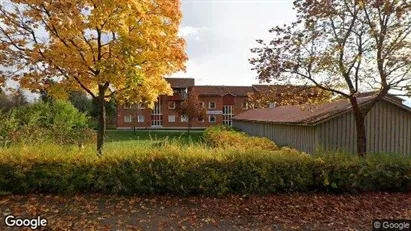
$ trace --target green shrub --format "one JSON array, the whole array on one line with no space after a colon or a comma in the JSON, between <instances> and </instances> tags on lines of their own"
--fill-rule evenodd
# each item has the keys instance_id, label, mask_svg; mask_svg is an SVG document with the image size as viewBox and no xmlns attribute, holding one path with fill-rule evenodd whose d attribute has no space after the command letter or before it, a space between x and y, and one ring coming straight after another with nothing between
<instances>
[{"instance_id":1,"label":"green shrub","mask_svg":"<svg viewBox=\"0 0 411 231\"><path fill-rule=\"evenodd\" d=\"M13 132L15 132L18 128L18 122L13 113L11 112L7 112L5 113L0 110L0 122L1 120L0 127L0 146L8 146L11 142L12 144L13 140L11 136Z\"/></svg>"},{"instance_id":2,"label":"green shrub","mask_svg":"<svg viewBox=\"0 0 411 231\"><path fill-rule=\"evenodd\" d=\"M325 153L316 156L324 161L321 177L324 181L324 186L329 190L339 192L347 192L372 191L376 190L377 185L379 191L411 191L411 158L397 155L381 154L371 154L364 158L359 157L356 155L352 155L341 153Z\"/></svg>"},{"instance_id":3,"label":"green shrub","mask_svg":"<svg viewBox=\"0 0 411 231\"><path fill-rule=\"evenodd\" d=\"M6 113L0 113L0 118L2 122L0 125L0 146L7 146L15 144L31 144L40 142L51 141L61 144L77 144L87 142L93 142L95 136L93 131L87 128L88 119L86 115L81 113L68 102L56 100L50 103L37 102L33 104L20 107L12 110Z\"/></svg>"},{"instance_id":4,"label":"green shrub","mask_svg":"<svg viewBox=\"0 0 411 231\"><path fill-rule=\"evenodd\" d=\"M227 126L223 126L219 125L220 126L214 126L206 129L204 133L204 138L210 145L214 147L225 148L229 148L234 147L237 149L241 148L246 150L251 149L273 150L271 151L278 150L277 145L272 141L267 138L257 137L249 137L246 133L238 131L231 127Z\"/></svg>"},{"instance_id":5,"label":"green shrub","mask_svg":"<svg viewBox=\"0 0 411 231\"><path fill-rule=\"evenodd\" d=\"M411 158L385 155L371 155L365 159L344 155L312 156L286 148L276 151L219 149L201 148L197 146L182 146L166 144L157 148L132 146L128 147L107 145L102 159L97 157L91 144L83 149L72 146L48 145L13 147L0 150L0 193L80 193L87 192L117 194L130 194L165 193L186 195L193 194L219 195L226 194L257 194L291 192L346 192L395 191L411 191Z\"/></svg>"}]
</instances>

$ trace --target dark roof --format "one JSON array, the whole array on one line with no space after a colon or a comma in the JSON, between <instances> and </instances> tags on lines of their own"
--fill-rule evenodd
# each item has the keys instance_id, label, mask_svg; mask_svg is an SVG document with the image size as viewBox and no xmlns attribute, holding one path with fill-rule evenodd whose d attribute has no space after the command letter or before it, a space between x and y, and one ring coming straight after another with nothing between
<instances>
[{"instance_id":1,"label":"dark roof","mask_svg":"<svg viewBox=\"0 0 411 231\"><path fill-rule=\"evenodd\" d=\"M320 88L315 87L315 86L295 85L252 85L252 86L256 92L267 92L267 93L279 95L284 93L293 94L295 93L293 92L300 92L302 91L307 93L311 93L314 95L316 95L319 89Z\"/></svg>"},{"instance_id":2,"label":"dark roof","mask_svg":"<svg viewBox=\"0 0 411 231\"><path fill-rule=\"evenodd\" d=\"M199 95L216 95L221 96L229 94L236 96L246 96L254 91L252 87L250 86L195 86L194 89Z\"/></svg>"},{"instance_id":3,"label":"dark roof","mask_svg":"<svg viewBox=\"0 0 411 231\"><path fill-rule=\"evenodd\" d=\"M172 88L186 88L194 86L195 82L194 78L165 78L170 84Z\"/></svg>"},{"instance_id":4,"label":"dark roof","mask_svg":"<svg viewBox=\"0 0 411 231\"><path fill-rule=\"evenodd\" d=\"M296 89L304 89L315 88L311 86L299 85L275 85L263 84L259 84L257 85L252 85L253 88L258 91L263 91L272 89L279 90Z\"/></svg>"},{"instance_id":5,"label":"dark roof","mask_svg":"<svg viewBox=\"0 0 411 231\"><path fill-rule=\"evenodd\" d=\"M264 122L282 124L307 125L312 125L340 114L352 110L351 104L347 99L343 99L337 101L323 104L315 107L313 106L282 106L274 108L254 109L237 115L232 119L237 120ZM360 105L368 102L374 98L374 95L358 98ZM400 106L395 97L390 96L383 99ZM405 108L407 106L401 106Z\"/></svg>"},{"instance_id":6,"label":"dark roof","mask_svg":"<svg viewBox=\"0 0 411 231\"><path fill-rule=\"evenodd\" d=\"M221 96L222 95L231 94L237 96L246 96L250 93L260 92L269 90L274 93L278 93L291 92L296 90L300 90L299 91L312 88L312 87L303 86L281 85L263 85L241 86L212 86L209 85L205 86L195 86L195 90L197 91L199 95L217 95Z\"/></svg>"},{"instance_id":7,"label":"dark roof","mask_svg":"<svg viewBox=\"0 0 411 231\"><path fill-rule=\"evenodd\" d=\"M236 96L247 96L249 93L262 92L270 90L271 93L275 93L279 94L287 92L291 94L295 91L301 91L313 88L305 86L281 85L263 85L241 86L215 86L209 85L199 86L195 86L195 80L192 78L165 78L170 83L172 88L183 88L194 87L195 91L200 95L221 96L229 94Z\"/></svg>"}]
</instances>

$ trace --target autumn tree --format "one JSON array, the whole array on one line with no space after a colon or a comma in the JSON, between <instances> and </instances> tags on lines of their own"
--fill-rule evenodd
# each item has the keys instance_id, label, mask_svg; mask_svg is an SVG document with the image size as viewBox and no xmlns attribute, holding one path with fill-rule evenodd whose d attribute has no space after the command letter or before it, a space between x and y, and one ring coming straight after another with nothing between
<instances>
[{"instance_id":1,"label":"autumn tree","mask_svg":"<svg viewBox=\"0 0 411 231\"><path fill-rule=\"evenodd\" d=\"M152 107L159 94L172 94L171 88L163 77L184 69L186 58L184 40L177 35L182 16L179 0L126 0L122 1L104 0L3 0L0 6L0 62L3 67L0 76L2 82L11 79L18 81L25 88L39 90L44 89L44 82L51 80L55 81L48 93L56 97L67 97L69 92L76 90L87 92L99 106L97 150L101 156L103 146L106 122L106 104L109 99L115 96L118 102L138 103L143 99Z\"/></svg>"},{"instance_id":2,"label":"autumn tree","mask_svg":"<svg viewBox=\"0 0 411 231\"><path fill-rule=\"evenodd\" d=\"M5 91L0 88L0 114L3 111L8 111L13 108L13 103L10 99L10 98L5 92Z\"/></svg>"},{"instance_id":3,"label":"autumn tree","mask_svg":"<svg viewBox=\"0 0 411 231\"><path fill-rule=\"evenodd\" d=\"M195 91L193 91L189 93L187 98L182 102L178 110L179 114L186 117L188 121L188 134L190 134L190 132L192 125L192 121L196 119L204 119L206 115L206 111L204 107L201 104L201 102L198 95Z\"/></svg>"},{"instance_id":4,"label":"autumn tree","mask_svg":"<svg viewBox=\"0 0 411 231\"><path fill-rule=\"evenodd\" d=\"M14 107L17 107L27 105L29 103L27 98L23 91L19 88L18 89L12 92L11 96L11 100L13 104Z\"/></svg>"},{"instance_id":5,"label":"autumn tree","mask_svg":"<svg viewBox=\"0 0 411 231\"><path fill-rule=\"evenodd\" d=\"M249 93L247 99L248 103L252 105L256 108L264 108L268 107L270 103L275 103L276 106L293 105L302 105L307 104L314 105L318 105L325 102L331 101L332 95L329 91L325 91L321 89L316 87L304 86L280 85L259 85L256 92Z\"/></svg>"},{"instance_id":6,"label":"autumn tree","mask_svg":"<svg viewBox=\"0 0 411 231\"><path fill-rule=\"evenodd\" d=\"M8 94L2 89L0 87L0 111L8 111L15 108L29 104L28 100L26 96L23 91L19 88L18 89L14 89L10 88Z\"/></svg>"},{"instance_id":7,"label":"autumn tree","mask_svg":"<svg viewBox=\"0 0 411 231\"><path fill-rule=\"evenodd\" d=\"M330 0L326 1L310 0L296 0L293 5L297 13L297 20L290 25L278 26L270 30L274 38L267 43L261 40L257 40L261 45L257 48L251 50L257 55L250 60L258 74L259 79L266 82L287 83L295 82L318 87L326 91L335 93L347 99L351 103L356 122L357 152L361 157L366 155L366 141L365 118L367 114L378 100L386 96L389 90L399 90L391 92L404 92L410 88L411 80L411 2L400 0ZM358 99L361 93L372 91L374 95L367 104L360 106Z\"/></svg>"}]
</instances>

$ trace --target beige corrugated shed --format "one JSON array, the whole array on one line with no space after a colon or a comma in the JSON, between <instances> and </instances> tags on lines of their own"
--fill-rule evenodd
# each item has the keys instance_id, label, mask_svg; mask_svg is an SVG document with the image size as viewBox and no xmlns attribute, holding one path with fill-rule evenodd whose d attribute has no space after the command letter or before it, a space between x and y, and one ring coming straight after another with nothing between
<instances>
[{"instance_id":1,"label":"beige corrugated shed","mask_svg":"<svg viewBox=\"0 0 411 231\"><path fill-rule=\"evenodd\" d=\"M308 153L315 153L320 150L341 151L351 153L355 153L356 147L356 137L355 120L349 100L340 100L338 101L324 104L317 107L310 107L286 106L274 108L257 109L248 111L240 114L233 118L233 126L234 126L254 136L266 137L274 141L279 145L286 145ZM402 104L402 100L393 96L388 96L376 102L366 117L367 143L367 149L369 153L396 153L404 155L411 155L411 108ZM360 106L366 104L372 100L374 96L371 95L359 98Z\"/></svg>"}]
</instances>

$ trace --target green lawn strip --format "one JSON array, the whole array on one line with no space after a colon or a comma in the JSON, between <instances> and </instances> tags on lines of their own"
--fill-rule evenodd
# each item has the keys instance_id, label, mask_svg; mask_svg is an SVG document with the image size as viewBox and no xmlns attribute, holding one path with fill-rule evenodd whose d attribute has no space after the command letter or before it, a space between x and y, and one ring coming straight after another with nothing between
<instances>
[{"instance_id":1,"label":"green lawn strip","mask_svg":"<svg viewBox=\"0 0 411 231\"><path fill-rule=\"evenodd\" d=\"M148 130L140 131L142 130L135 131L129 130L123 131L125 130L108 130L107 133L107 142L132 141L137 141L142 143L149 143L162 141L166 140L177 140L185 143L189 143L190 141L194 142L198 142L202 141L203 133L202 131L191 131L189 136L186 130L178 131L158 131Z\"/></svg>"}]
</instances>

